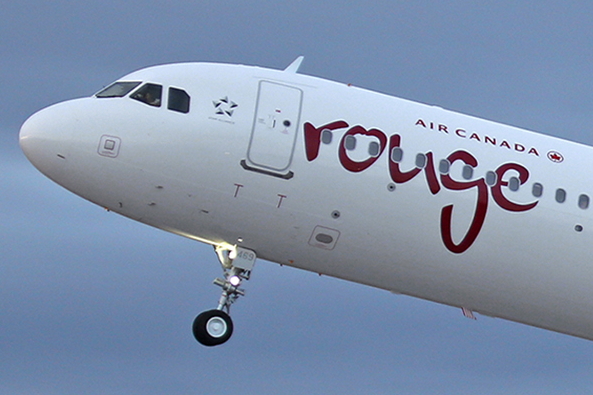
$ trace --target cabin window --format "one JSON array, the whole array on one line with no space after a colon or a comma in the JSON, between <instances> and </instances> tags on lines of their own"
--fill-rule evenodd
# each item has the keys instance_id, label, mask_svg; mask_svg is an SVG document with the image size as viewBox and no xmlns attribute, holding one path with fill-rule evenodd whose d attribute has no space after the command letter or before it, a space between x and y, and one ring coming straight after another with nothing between
<instances>
[{"instance_id":1,"label":"cabin window","mask_svg":"<svg viewBox=\"0 0 593 395\"><path fill-rule=\"evenodd\" d=\"M518 191L520 186L520 180L516 177L511 177L509 180L508 186L511 191Z\"/></svg>"},{"instance_id":2,"label":"cabin window","mask_svg":"<svg viewBox=\"0 0 593 395\"><path fill-rule=\"evenodd\" d=\"M474 170L472 166L468 165L464 165L463 168L462 173L462 177L467 180L469 180L473 178L473 172Z\"/></svg>"},{"instance_id":3,"label":"cabin window","mask_svg":"<svg viewBox=\"0 0 593 395\"><path fill-rule=\"evenodd\" d=\"M579 208L583 209L587 209L589 206L589 204L590 200L588 195L582 194L579 197L578 204Z\"/></svg>"},{"instance_id":4,"label":"cabin window","mask_svg":"<svg viewBox=\"0 0 593 395\"><path fill-rule=\"evenodd\" d=\"M556 197L555 195L556 200L558 203L562 203L565 202L566 198L566 191L563 189L560 188L556 190Z\"/></svg>"},{"instance_id":5,"label":"cabin window","mask_svg":"<svg viewBox=\"0 0 593 395\"><path fill-rule=\"evenodd\" d=\"M369 155L373 157L377 157L379 155L380 147L379 143L375 141L373 141L369 143L368 151Z\"/></svg>"},{"instance_id":6,"label":"cabin window","mask_svg":"<svg viewBox=\"0 0 593 395\"><path fill-rule=\"evenodd\" d=\"M162 86L157 84L147 83L141 87L135 92L130 96L131 98L152 106L157 107L161 107Z\"/></svg>"},{"instance_id":7,"label":"cabin window","mask_svg":"<svg viewBox=\"0 0 593 395\"><path fill-rule=\"evenodd\" d=\"M420 168L424 168L426 165L426 155L422 153L418 153L420 154L417 154L415 162L416 167Z\"/></svg>"},{"instance_id":8,"label":"cabin window","mask_svg":"<svg viewBox=\"0 0 593 395\"><path fill-rule=\"evenodd\" d=\"M532 189L532 193L534 197L541 197L543 194L543 185L540 183L534 183Z\"/></svg>"},{"instance_id":9,"label":"cabin window","mask_svg":"<svg viewBox=\"0 0 593 395\"><path fill-rule=\"evenodd\" d=\"M168 104L167 108L170 110L175 111L182 113L188 113L190 108L190 97L184 90L176 88L170 87L169 89Z\"/></svg>"},{"instance_id":10,"label":"cabin window","mask_svg":"<svg viewBox=\"0 0 593 395\"><path fill-rule=\"evenodd\" d=\"M488 171L486 174L485 181L488 186L493 186L496 184L497 180L497 174L493 171Z\"/></svg>"},{"instance_id":11,"label":"cabin window","mask_svg":"<svg viewBox=\"0 0 593 395\"><path fill-rule=\"evenodd\" d=\"M403 152L402 148L398 147L394 147L392 150L391 155L391 160L398 163L402 161L403 157Z\"/></svg>"},{"instance_id":12,"label":"cabin window","mask_svg":"<svg viewBox=\"0 0 593 395\"><path fill-rule=\"evenodd\" d=\"M324 129L322 132L321 139L324 144L329 144L332 142L332 138L333 136L331 130L327 129Z\"/></svg>"},{"instance_id":13,"label":"cabin window","mask_svg":"<svg viewBox=\"0 0 593 395\"><path fill-rule=\"evenodd\" d=\"M345 143L345 147L346 149L351 151L355 149L356 147L356 139L354 136L348 135L350 136L346 136Z\"/></svg>"},{"instance_id":14,"label":"cabin window","mask_svg":"<svg viewBox=\"0 0 593 395\"><path fill-rule=\"evenodd\" d=\"M122 97L126 95L140 84L142 82L116 82L105 88L95 95L98 98L109 98Z\"/></svg>"},{"instance_id":15,"label":"cabin window","mask_svg":"<svg viewBox=\"0 0 593 395\"><path fill-rule=\"evenodd\" d=\"M450 162L446 159L442 159L439 163L439 172L442 174L448 174L450 170Z\"/></svg>"}]
</instances>

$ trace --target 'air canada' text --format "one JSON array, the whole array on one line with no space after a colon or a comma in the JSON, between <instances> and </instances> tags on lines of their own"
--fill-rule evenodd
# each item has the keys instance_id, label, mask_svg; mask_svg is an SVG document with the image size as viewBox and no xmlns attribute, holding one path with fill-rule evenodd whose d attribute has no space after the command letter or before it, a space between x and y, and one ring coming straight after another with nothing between
<instances>
[{"instance_id":1,"label":"'air canada' text","mask_svg":"<svg viewBox=\"0 0 593 395\"><path fill-rule=\"evenodd\" d=\"M415 124L415 126L457 136L457 137L484 143L493 146L526 153L540 157L538 150L534 147L527 148L525 145L515 142L509 142L503 139L497 139L496 137L487 135L481 135L476 132L469 132L464 129L460 128L453 129L444 124L432 122L426 122L422 119L418 119Z\"/></svg>"}]
</instances>

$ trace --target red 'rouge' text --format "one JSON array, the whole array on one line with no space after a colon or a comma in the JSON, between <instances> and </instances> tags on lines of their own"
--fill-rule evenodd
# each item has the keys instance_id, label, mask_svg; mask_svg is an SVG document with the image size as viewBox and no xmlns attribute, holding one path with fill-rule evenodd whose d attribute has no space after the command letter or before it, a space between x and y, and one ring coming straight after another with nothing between
<instances>
[{"instance_id":1,"label":"red 'rouge' text","mask_svg":"<svg viewBox=\"0 0 593 395\"><path fill-rule=\"evenodd\" d=\"M477 191L477 198L473 218L467 232L460 242L456 243L452 236L452 219L454 208L453 204L445 206L441 209L440 227L442 240L446 248L450 251L458 254L467 251L473 244L479 235L485 220L491 195L495 204L505 210L513 212L521 212L531 210L537 205L538 201L527 204L523 204L511 201L502 193L502 188L508 185L508 181L503 181L507 172L512 171L517 174L521 186L529 179L529 170L517 163L504 163L495 170L496 176L496 182L489 186L483 178L465 181L454 180L449 174L440 174L440 181L435 168L435 160L432 152L426 152L426 162L423 168L415 167L411 170L403 171L398 162L392 160L391 155L387 155L389 176L394 183L403 184L411 180L423 172L431 195L436 195L443 188L454 191L469 190L473 188ZM305 149L308 161L313 161L318 157L324 131L334 131L347 128L339 144L338 159L343 168L354 173L362 172L372 166L379 158L387 147L390 154L394 148L399 148L401 143L401 135L394 134L388 138L384 132L378 129L366 129L359 125L351 127L343 119L317 127L308 122L304 124ZM361 161L354 160L349 156L346 146L346 138L357 135L369 136L378 140L378 152ZM458 161L475 168L478 164L478 160L469 152L462 150L457 150L449 155L447 159L451 166Z\"/></svg>"}]
</instances>

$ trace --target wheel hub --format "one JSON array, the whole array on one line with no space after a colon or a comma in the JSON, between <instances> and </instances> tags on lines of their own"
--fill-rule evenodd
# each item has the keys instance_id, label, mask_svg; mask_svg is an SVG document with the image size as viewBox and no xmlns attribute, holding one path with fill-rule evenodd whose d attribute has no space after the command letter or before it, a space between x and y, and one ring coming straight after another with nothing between
<instances>
[{"instance_id":1,"label":"wheel hub","mask_svg":"<svg viewBox=\"0 0 593 395\"><path fill-rule=\"evenodd\" d=\"M218 317L213 317L209 319L206 325L206 329L209 335L215 338L219 338L225 334L227 330L227 324L222 318Z\"/></svg>"}]
</instances>

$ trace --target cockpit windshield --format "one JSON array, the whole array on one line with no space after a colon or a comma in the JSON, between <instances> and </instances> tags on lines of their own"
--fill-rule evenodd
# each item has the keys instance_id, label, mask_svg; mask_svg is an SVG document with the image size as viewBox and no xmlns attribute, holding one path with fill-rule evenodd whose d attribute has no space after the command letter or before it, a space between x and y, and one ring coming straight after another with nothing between
<instances>
[{"instance_id":1,"label":"cockpit windshield","mask_svg":"<svg viewBox=\"0 0 593 395\"><path fill-rule=\"evenodd\" d=\"M160 85L150 83L146 83L129 97L155 107L160 107L161 103L162 90L162 86Z\"/></svg>"},{"instance_id":2,"label":"cockpit windshield","mask_svg":"<svg viewBox=\"0 0 593 395\"><path fill-rule=\"evenodd\" d=\"M176 112L186 114L190 111L190 95L184 90L180 88L168 87L168 95L163 97L164 92L163 85L152 83L143 83L140 81L117 81L95 94L96 98L116 98L127 97L153 107L161 107L162 101L167 99L167 109Z\"/></svg>"},{"instance_id":3,"label":"cockpit windshield","mask_svg":"<svg viewBox=\"0 0 593 395\"><path fill-rule=\"evenodd\" d=\"M122 97L126 95L140 84L142 82L115 82L101 91L95 95L98 98L107 98Z\"/></svg>"}]
</instances>

